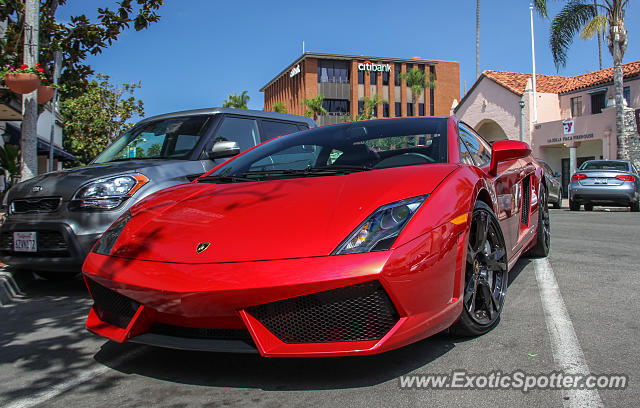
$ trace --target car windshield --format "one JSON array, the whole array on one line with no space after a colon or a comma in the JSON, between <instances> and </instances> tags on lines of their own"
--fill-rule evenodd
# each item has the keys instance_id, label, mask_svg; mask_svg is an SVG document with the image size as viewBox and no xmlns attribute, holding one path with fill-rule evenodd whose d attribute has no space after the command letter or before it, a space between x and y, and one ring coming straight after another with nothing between
<instances>
[{"instance_id":1,"label":"car windshield","mask_svg":"<svg viewBox=\"0 0 640 408\"><path fill-rule=\"evenodd\" d=\"M188 159L206 130L211 119L210 115L177 117L149 122L136 126L116 140L95 159L93 163L104 163L128 160L151 159Z\"/></svg>"},{"instance_id":2,"label":"car windshield","mask_svg":"<svg viewBox=\"0 0 640 408\"><path fill-rule=\"evenodd\" d=\"M581 166L580 170L602 170L625 171L629 171L628 163L620 161L588 161Z\"/></svg>"},{"instance_id":3,"label":"car windshield","mask_svg":"<svg viewBox=\"0 0 640 408\"><path fill-rule=\"evenodd\" d=\"M407 166L447 162L447 118L402 118L354 122L317 128L280 137L245 153L220 168L212 174L199 179L200 182L234 182L264 180L265 179L336 175L359 171L365 171Z\"/></svg>"}]
</instances>

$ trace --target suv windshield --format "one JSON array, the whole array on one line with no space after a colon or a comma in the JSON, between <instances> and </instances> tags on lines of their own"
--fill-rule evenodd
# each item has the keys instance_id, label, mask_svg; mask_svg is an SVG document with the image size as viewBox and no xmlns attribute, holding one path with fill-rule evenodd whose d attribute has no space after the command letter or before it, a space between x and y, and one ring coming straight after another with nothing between
<instances>
[{"instance_id":1,"label":"suv windshield","mask_svg":"<svg viewBox=\"0 0 640 408\"><path fill-rule=\"evenodd\" d=\"M580 170L602 170L625 171L629 171L628 163L621 161L588 161L581 166Z\"/></svg>"},{"instance_id":2,"label":"suv windshield","mask_svg":"<svg viewBox=\"0 0 640 408\"><path fill-rule=\"evenodd\" d=\"M245 153L220 168L212 174L199 179L199 181L231 182L254 181L266 179L337 175L357 171L364 171L406 166L447 162L447 118L402 118L355 122L321 127L280 137Z\"/></svg>"},{"instance_id":3,"label":"suv windshield","mask_svg":"<svg viewBox=\"0 0 640 408\"><path fill-rule=\"evenodd\" d=\"M136 126L116 140L95 159L93 163L103 163L126 160L151 159L188 159L206 130L212 116L199 116L177 117L145 123L140 126Z\"/></svg>"}]
</instances>

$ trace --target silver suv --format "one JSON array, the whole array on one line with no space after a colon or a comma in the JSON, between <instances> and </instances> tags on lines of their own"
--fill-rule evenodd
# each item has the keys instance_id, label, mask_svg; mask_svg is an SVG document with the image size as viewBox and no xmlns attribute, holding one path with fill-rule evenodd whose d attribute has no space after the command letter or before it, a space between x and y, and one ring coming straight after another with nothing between
<instances>
[{"instance_id":1,"label":"silver suv","mask_svg":"<svg viewBox=\"0 0 640 408\"><path fill-rule=\"evenodd\" d=\"M114 142L87 166L44 174L16 185L5 196L9 216L0 229L0 260L9 265L38 270L41 275L52 278L68 275L63 272L77 272L97 239L118 217L134 204L150 194L165 188L190 181L211 169L231 156L276 136L316 127L315 122L308 118L294 115L242 109L215 108L172 113L153 117L141 121Z\"/></svg>"},{"instance_id":2,"label":"silver suv","mask_svg":"<svg viewBox=\"0 0 640 408\"><path fill-rule=\"evenodd\" d=\"M592 160L584 162L571 178L569 189L569 203L571 211L578 211L583 204L586 211L592 211L594 205L618 206L629 206L632 212L640 212L640 183L638 172L632 162L621 160Z\"/></svg>"}]
</instances>

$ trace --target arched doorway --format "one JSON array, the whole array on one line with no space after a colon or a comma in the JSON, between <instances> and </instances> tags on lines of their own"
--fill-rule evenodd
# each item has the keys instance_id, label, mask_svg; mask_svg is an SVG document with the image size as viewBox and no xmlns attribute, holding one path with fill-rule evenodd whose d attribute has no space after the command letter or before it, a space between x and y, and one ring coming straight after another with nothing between
<instances>
[{"instance_id":1,"label":"arched doorway","mask_svg":"<svg viewBox=\"0 0 640 408\"><path fill-rule=\"evenodd\" d=\"M480 122L474 127L477 132L490 143L501 140L507 140L508 138L506 134L502 128L498 123L493 120L489 119L485 119Z\"/></svg>"}]
</instances>

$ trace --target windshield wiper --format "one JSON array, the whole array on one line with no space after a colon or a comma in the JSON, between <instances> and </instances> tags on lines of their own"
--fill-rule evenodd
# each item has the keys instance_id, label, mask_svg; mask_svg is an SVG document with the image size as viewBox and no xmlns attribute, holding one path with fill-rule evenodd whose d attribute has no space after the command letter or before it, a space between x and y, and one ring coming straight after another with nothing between
<instances>
[{"instance_id":1,"label":"windshield wiper","mask_svg":"<svg viewBox=\"0 0 640 408\"><path fill-rule=\"evenodd\" d=\"M217 181L228 182L239 182L256 181L256 179L238 176L224 175L218 175L214 176L208 176L199 178L197 182L213 182Z\"/></svg>"}]
</instances>

